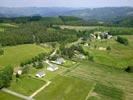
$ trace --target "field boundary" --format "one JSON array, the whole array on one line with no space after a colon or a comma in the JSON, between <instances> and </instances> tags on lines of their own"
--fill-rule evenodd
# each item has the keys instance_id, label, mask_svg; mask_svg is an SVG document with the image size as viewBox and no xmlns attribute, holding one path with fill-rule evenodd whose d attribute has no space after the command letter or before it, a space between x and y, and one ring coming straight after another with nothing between
<instances>
[{"instance_id":1,"label":"field boundary","mask_svg":"<svg viewBox=\"0 0 133 100\"><path fill-rule=\"evenodd\" d=\"M50 81L49 81L40 88L33 93L31 93L33 94L28 97L33 98L35 96L45 88L52 82Z\"/></svg>"},{"instance_id":2,"label":"field boundary","mask_svg":"<svg viewBox=\"0 0 133 100\"><path fill-rule=\"evenodd\" d=\"M91 89L85 99L85 100L89 100L88 99L95 88L96 84L95 82L93 86Z\"/></svg>"},{"instance_id":3,"label":"field boundary","mask_svg":"<svg viewBox=\"0 0 133 100\"><path fill-rule=\"evenodd\" d=\"M3 92L16 96L25 100L33 100L35 99L28 97L30 96L26 96L22 94L15 92L5 88L4 88L0 90L4 91Z\"/></svg>"}]
</instances>

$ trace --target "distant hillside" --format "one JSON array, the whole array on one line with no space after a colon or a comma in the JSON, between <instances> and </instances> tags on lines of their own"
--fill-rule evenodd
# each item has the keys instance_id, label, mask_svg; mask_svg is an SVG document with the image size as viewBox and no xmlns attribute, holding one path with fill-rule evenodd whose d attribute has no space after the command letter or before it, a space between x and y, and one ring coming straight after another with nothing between
<instances>
[{"instance_id":1,"label":"distant hillside","mask_svg":"<svg viewBox=\"0 0 133 100\"><path fill-rule=\"evenodd\" d=\"M6 7L0 7L0 17L14 17L27 16L31 16L36 15L48 17L46 16L57 16L63 13L68 12L74 10L73 8L69 8L61 7L62 8L58 7L50 7L52 8L48 7L19 7L21 8L13 7L12 8Z\"/></svg>"},{"instance_id":2,"label":"distant hillside","mask_svg":"<svg viewBox=\"0 0 133 100\"><path fill-rule=\"evenodd\" d=\"M87 25L86 24L87 21L89 22L90 25L94 24L104 23L102 22L106 23L120 25L124 25L133 26L132 24L133 18L133 7L112 7L94 8L93 9L87 8L86 9L80 8L72 8L54 7L51 8L47 7L38 7L40 8L34 7L16 8L12 8L0 7L0 17L11 17L34 16L50 17L65 16L74 16L79 18L80 19L77 19L76 23L75 22L73 19L73 17L69 17L69 19L64 17L63 18L59 17L63 20L65 20L66 23L64 24L74 23L77 24L77 23L81 23L81 22L80 18L85 20L88 20L83 22L83 24ZM88 23L87 24L88 26Z\"/></svg>"},{"instance_id":3,"label":"distant hillside","mask_svg":"<svg viewBox=\"0 0 133 100\"><path fill-rule=\"evenodd\" d=\"M100 8L88 9L76 10L70 11L64 14L65 15L74 16L82 18L88 20L93 20L108 21L116 21L124 17L131 16L133 16L133 8L131 7L103 7L105 8Z\"/></svg>"}]
</instances>

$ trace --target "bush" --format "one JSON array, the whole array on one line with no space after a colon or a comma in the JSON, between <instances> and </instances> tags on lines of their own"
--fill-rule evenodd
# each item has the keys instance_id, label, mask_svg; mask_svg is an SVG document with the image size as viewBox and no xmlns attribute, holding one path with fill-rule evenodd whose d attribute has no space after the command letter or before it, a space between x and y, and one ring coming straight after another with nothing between
<instances>
[{"instance_id":1,"label":"bush","mask_svg":"<svg viewBox=\"0 0 133 100\"><path fill-rule=\"evenodd\" d=\"M3 55L4 53L4 51L1 44L0 45L0 55Z\"/></svg>"},{"instance_id":2,"label":"bush","mask_svg":"<svg viewBox=\"0 0 133 100\"><path fill-rule=\"evenodd\" d=\"M111 51L111 47L109 45L107 48L108 51Z\"/></svg>"},{"instance_id":3,"label":"bush","mask_svg":"<svg viewBox=\"0 0 133 100\"><path fill-rule=\"evenodd\" d=\"M128 39L127 39L123 37L118 36L117 38L117 42L122 43L120 44L128 45Z\"/></svg>"},{"instance_id":4,"label":"bush","mask_svg":"<svg viewBox=\"0 0 133 100\"><path fill-rule=\"evenodd\" d=\"M9 86L12 79L13 72L13 68L10 66L5 67L3 70L0 70L0 88L7 87Z\"/></svg>"}]
</instances>

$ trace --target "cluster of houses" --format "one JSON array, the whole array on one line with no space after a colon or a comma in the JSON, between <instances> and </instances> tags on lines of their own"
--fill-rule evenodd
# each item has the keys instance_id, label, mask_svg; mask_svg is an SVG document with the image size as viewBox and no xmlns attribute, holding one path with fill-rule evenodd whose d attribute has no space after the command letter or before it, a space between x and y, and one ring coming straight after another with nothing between
<instances>
[{"instance_id":1,"label":"cluster of houses","mask_svg":"<svg viewBox=\"0 0 133 100\"><path fill-rule=\"evenodd\" d=\"M100 32L95 32L92 34L90 34L90 38L93 39L99 39L97 40L104 39L110 39L114 36L111 35L107 32L102 32L104 33Z\"/></svg>"},{"instance_id":2,"label":"cluster of houses","mask_svg":"<svg viewBox=\"0 0 133 100\"><path fill-rule=\"evenodd\" d=\"M49 63L49 61L46 62L50 65L47 67L47 70L53 72L59 69L60 68L56 65L59 64L59 65L64 63L66 61L62 58L57 58L55 61L51 61L52 63ZM46 75L44 71L42 71L37 73L36 72L36 77L41 78L45 76ZM53 62L55 64L52 64Z\"/></svg>"},{"instance_id":3,"label":"cluster of houses","mask_svg":"<svg viewBox=\"0 0 133 100\"><path fill-rule=\"evenodd\" d=\"M53 63L51 63L48 61L46 61L49 66L45 69L52 72L53 72L59 69L58 65L65 63L65 60L62 58L58 58L54 61L50 61ZM22 75L23 73L23 68L22 67L18 67L14 69L14 75L18 74L16 75ZM43 71L38 71L40 72L37 72L35 76L39 78L41 78L45 76L47 74Z\"/></svg>"}]
</instances>

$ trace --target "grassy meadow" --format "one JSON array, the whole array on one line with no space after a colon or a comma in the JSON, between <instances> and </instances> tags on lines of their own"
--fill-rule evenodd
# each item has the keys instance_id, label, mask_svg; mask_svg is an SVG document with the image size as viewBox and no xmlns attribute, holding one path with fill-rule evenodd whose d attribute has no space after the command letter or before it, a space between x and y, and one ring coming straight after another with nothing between
<instances>
[{"instance_id":1,"label":"grassy meadow","mask_svg":"<svg viewBox=\"0 0 133 100\"><path fill-rule=\"evenodd\" d=\"M108 98L110 100L131 100L133 95L132 96L133 88L130 87L133 87L132 80L133 79L132 76L133 74L130 74L126 72L124 72L118 69L112 68L114 67L109 67L101 64L97 64L93 62L85 61L83 61L78 67L73 70L72 70L65 75L70 76L71 76L86 80L94 82L96 82L96 86L94 90L94 94L96 91L96 97L93 97L96 98L100 98L95 100L106 100ZM94 99L90 99L88 100L92 100ZM117 91L119 92L116 92ZM106 99L103 99L104 98Z\"/></svg>"},{"instance_id":2,"label":"grassy meadow","mask_svg":"<svg viewBox=\"0 0 133 100\"><path fill-rule=\"evenodd\" d=\"M52 50L49 48L43 48L34 44L26 44L24 45L10 46L4 48L4 55L0 56L0 66L11 65L17 66L22 62L32 58L35 56L36 56L40 53L48 53Z\"/></svg>"},{"instance_id":3,"label":"grassy meadow","mask_svg":"<svg viewBox=\"0 0 133 100\"><path fill-rule=\"evenodd\" d=\"M0 23L0 32L4 32L6 29L11 28L17 28L19 26L7 23Z\"/></svg>"},{"instance_id":4,"label":"grassy meadow","mask_svg":"<svg viewBox=\"0 0 133 100\"><path fill-rule=\"evenodd\" d=\"M47 82L43 81L29 77L30 76L22 76L19 78L18 79L14 77L12 82L9 88L7 89L9 89L16 92L29 96L30 95L42 86Z\"/></svg>"},{"instance_id":5,"label":"grassy meadow","mask_svg":"<svg viewBox=\"0 0 133 100\"><path fill-rule=\"evenodd\" d=\"M113 30L119 30L123 31L123 34L126 30L133 31L133 28L129 27L114 27L100 26L76 26L64 25L60 25L61 30L62 29L66 29L64 28L69 29L73 29L78 31L79 30L83 31L84 30L89 30L96 29L100 29L101 31L110 30L110 29Z\"/></svg>"},{"instance_id":6,"label":"grassy meadow","mask_svg":"<svg viewBox=\"0 0 133 100\"><path fill-rule=\"evenodd\" d=\"M119 69L126 68L128 66L132 66L133 64L133 55L132 57L133 53L132 51L133 49L133 35L128 36L128 35L122 37L126 37L128 39L129 43L126 47L125 45L118 43L115 39L105 40L94 40L90 42L91 41L87 42L91 45L87 47L83 46L84 50L85 50L90 53L90 56L91 54L94 58L94 61L97 63L103 64L105 65L112 66L116 68L121 68ZM106 50L99 50L100 47L105 48L110 47L111 49L110 51Z\"/></svg>"},{"instance_id":7,"label":"grassy meadow","mask_svg":"<svg viewBox=\"0 0 133 100\"><path fill-rule=\"evenodd\" d=\"M36 100L85 100L86 97L91 89L92 88L93 88L94 83L88 82L84 80L81 80L77 78L71 77L57 76L56 78L52 80L52 83L37 95L35 97Z\"/></svg>"}]
</instances>

